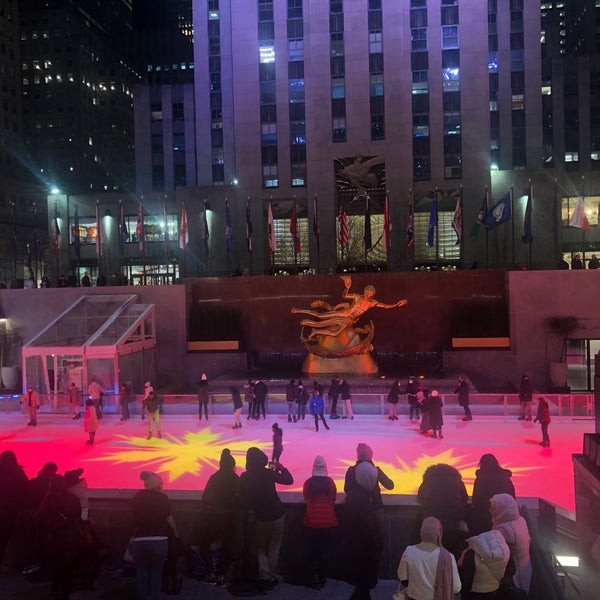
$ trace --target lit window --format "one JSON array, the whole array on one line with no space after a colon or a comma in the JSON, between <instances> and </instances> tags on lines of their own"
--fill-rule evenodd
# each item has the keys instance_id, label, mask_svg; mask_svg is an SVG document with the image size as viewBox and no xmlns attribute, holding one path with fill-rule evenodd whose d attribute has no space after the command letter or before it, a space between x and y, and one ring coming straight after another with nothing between
<instances>
[{"instance_id":1,"label":"lit window","mask_svg":"<svg viewBox=\"0 0 600 600\"><path fill-rule=\"evenodd\" d=\"M261 45L259 49L260 61L261 64L270 63L275 63L275 51L274 47L272 43L268 44L261 43Z\"/></svg>"},{"instance_id":2,"label":"lit window","mask_svg":"<svg viewBox=\"0 0 600 600\"><path fill-rule=\"evenodd\" d=\"M565 163L579 162L579 156L578 152L566 152L564 156L564 159Z\"/></svg>"}]
</instances>

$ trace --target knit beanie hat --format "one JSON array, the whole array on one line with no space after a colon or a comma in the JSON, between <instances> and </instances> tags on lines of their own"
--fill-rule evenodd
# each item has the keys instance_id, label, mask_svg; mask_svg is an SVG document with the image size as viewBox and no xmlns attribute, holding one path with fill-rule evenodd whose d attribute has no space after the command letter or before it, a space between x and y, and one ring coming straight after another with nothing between
<instances>
[{"instance_id":1,"label":"knit beanie hat","mask_svg":"<svg viewBox=\"0 0 600 600\"><path fill-rule=\"evenodd\" d=\"M315 476L321 476L325 477L328 476L327 465L325 459L321 455L317 455L314 460L313 464L313 468L312 475Z\"/></svg>"},{"instance_id":2,"label":"knit beanie hat","mask_svg":"<svg viewBox=\"0 0 600 600\"><path fill-rule=\"evenodd\" d=\"M373 456L373 452L371 448L367 444L363 443L359 443L357 447L357 460L372 460Z\"/></svg>"},{"instance_id":3,"label":"knit beanie hat","mask_svg":"<svg viewBox=\"0 0 600 600\"><path fill-rule=\"evenodd\" d=\"M161 477L157 474L153 472L147 471L143 471L140 473L140 477L144 482L144 486L146 490L150 490L155 488L161 485L162 481Z\"/></svg>"},{"instance_id":4,"label":"knit beanie hat","mask_svg":"<svg viewBox=\"0 0 600 600\"><path fill-rule=\"evenodd\" d=\"M220 468L224 470L230 470L234 468L236 464L234 457L231 454L229 449L226 448L222 450L220 461Z\"/></svg>"}]
</instances>

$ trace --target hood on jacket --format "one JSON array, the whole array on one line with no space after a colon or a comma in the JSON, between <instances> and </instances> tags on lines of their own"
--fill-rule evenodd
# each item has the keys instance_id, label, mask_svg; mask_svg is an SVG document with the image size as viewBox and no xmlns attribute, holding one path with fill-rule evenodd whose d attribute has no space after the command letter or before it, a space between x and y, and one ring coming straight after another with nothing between
<instances>
[{"instance_id":1,"label":"hood on jacket","mask_svg":"<svg viewBox=\"0 0 600 600\"><path fill-rule=\"evenodd\" d=\"M256 447L251 447L247 450L246 459L246 470L249 471L262 469L267 466L268 461L268 457L263 451Z\"/></svg>"},{"instance_id":2,"label":"hood on jacket","mask_svg":"<svg viewBox=\"0 0 600 600\"><path fill-rule=\"evenodd\" d=\"M502 534L496 530L490 530L482 533L467 540L469 546L483 561L489 569L493 576L498 580L502 578L505 572L508 561L510 557L510 550Z\"/></svg>"}]
</instances>

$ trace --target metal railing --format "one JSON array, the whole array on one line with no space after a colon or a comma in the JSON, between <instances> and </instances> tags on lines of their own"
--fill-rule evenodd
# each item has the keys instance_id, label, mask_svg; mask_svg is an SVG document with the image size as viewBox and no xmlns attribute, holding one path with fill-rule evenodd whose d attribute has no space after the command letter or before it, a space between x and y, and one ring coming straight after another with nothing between
<instances>
[{"instance_id":1,"label":"metal railing","mask_svg":"<svg viewBox=\"0 0 600 600\"><path fill-rule=\"evenodd\" d=\"M552 418L579 419L591 419L595 417L593 393L574 393L572 394L535 394L532 405L532 411L535 416L538 397L543 396L549 402ZM470 408L476 415L510 418L520 414L520 403L518 394L486 393L470 395ZM383 393L355 393L352 397L353 408L357 413L386 415L388 411L387 391ZM40 411L50 413L68 413L70 408L68 394L40 395ZM215 392L211 394L211 411L218 413L226 413L232 406L230 393ZM161 395L165 406L174 405L197 405L197 398L195 394ZM267 410L287 412L285 393L269 392L267 399ZM444 404L444 413L450 415L462 413L462 407L458 406L457 396L452 393L441 393ZM0 407L3 402L6 413L20 411L20 395L0 395ZM103 402L106 413L120 412L117 395L106 394ZM400 396L398 410L399 414L408 413L408 404L405 396ZM140 405L143 395L132 396L130 408L134 413ZM325 397L327 409L330 401Z\"/></svg>"}]
</instances>

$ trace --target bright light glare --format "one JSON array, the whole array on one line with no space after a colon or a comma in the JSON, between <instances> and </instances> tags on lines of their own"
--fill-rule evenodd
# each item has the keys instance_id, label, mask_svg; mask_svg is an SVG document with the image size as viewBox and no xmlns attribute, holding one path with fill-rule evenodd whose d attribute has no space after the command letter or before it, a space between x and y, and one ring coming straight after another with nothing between
<instances>
[{"instance_id":1,"label":"bright light glare","mask_svg":"<svg viewBox=\"0 0 600 600\"><path fill-rule=\"evenodd\" d=\"M559 564L564 567L579 567L579 556L556 556L556 559Z\"/></svg>"}]
</instances>

